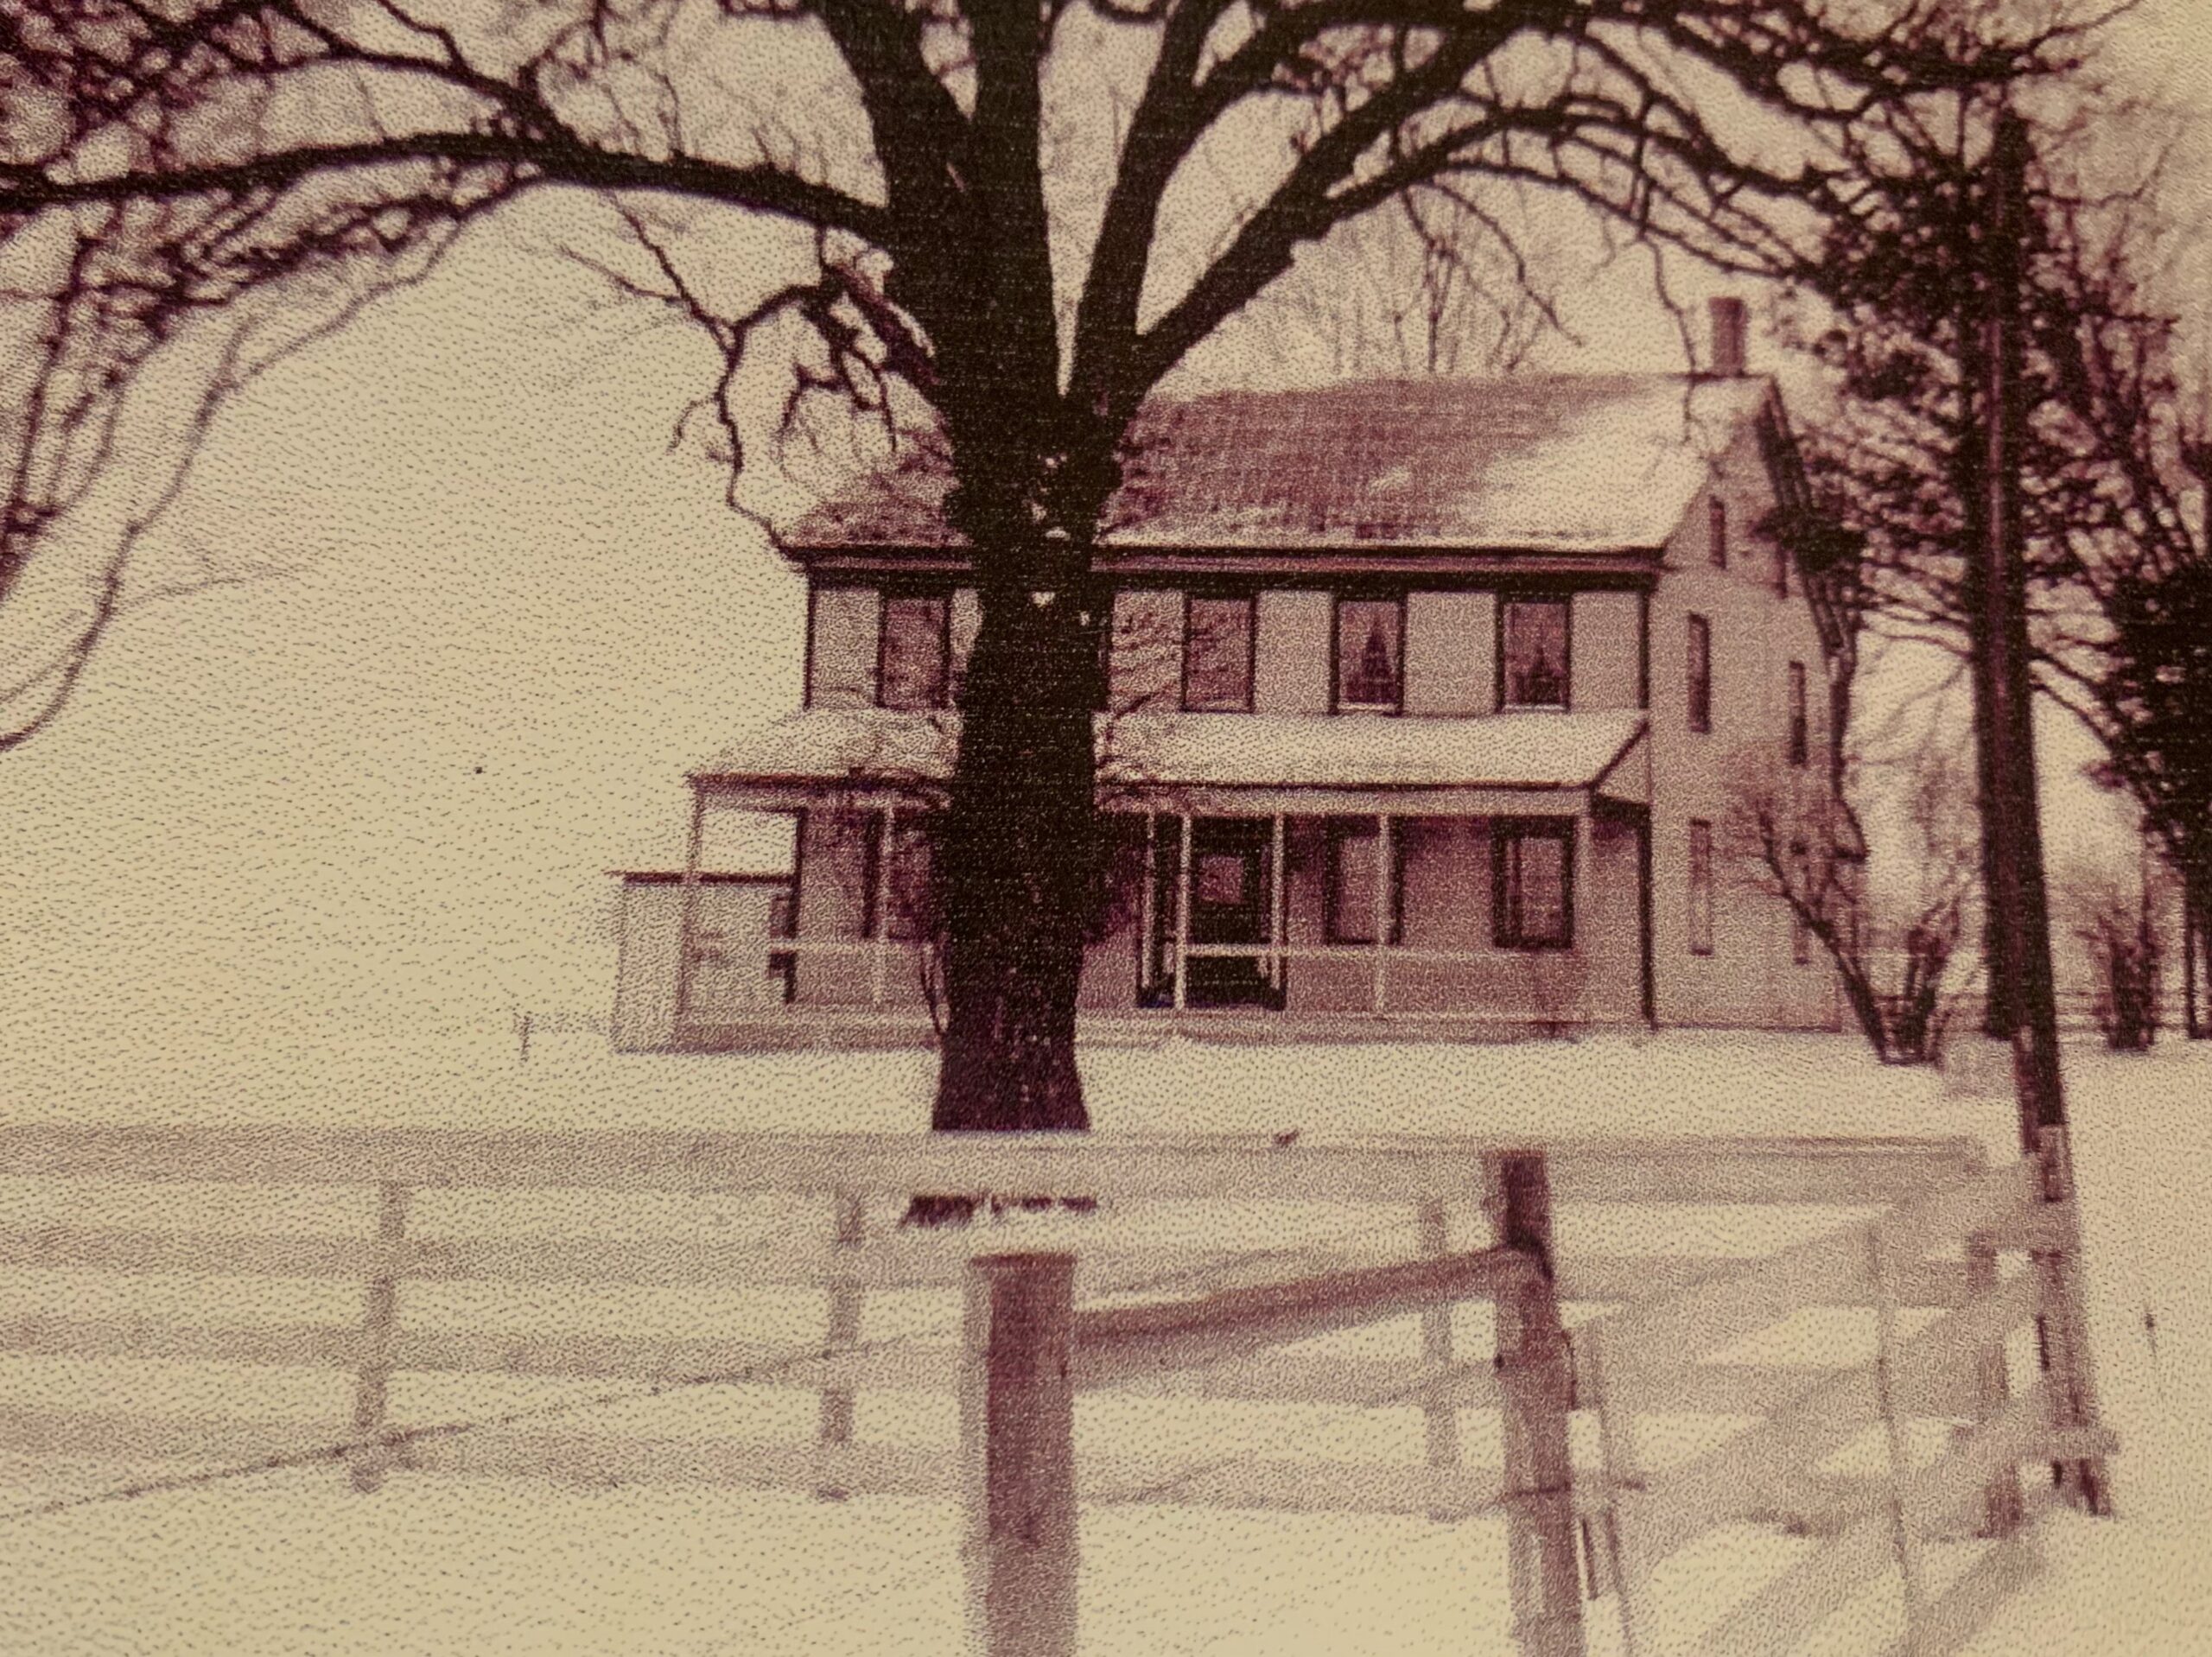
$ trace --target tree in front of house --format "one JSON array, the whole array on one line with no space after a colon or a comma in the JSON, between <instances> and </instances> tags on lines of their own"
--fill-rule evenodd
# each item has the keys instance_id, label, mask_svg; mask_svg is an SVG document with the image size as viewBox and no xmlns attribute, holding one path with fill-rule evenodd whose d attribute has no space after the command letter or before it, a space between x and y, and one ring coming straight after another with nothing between
<instances>
[{"instance_id":1,"label":"tree in front of house","mask_svg":"<svg viewBox=\"0 0 2212 1657\"><path fill-rule=\"evenodd\" d=\"M130 233L104 237L118 302L216 308L416 256L524 197L563 192L603 202L605 239L575 252L621 294L667 308L714 348L698 403L734 461L760 452L763 363L797 365L775 405L789 421L824 399L894 428L919 416L955 475L944 514L969 549L982 620L960 695L956 765L940 825L944 1027L933 1122L939 1128L1085 1126L1072 1038L1097 826L1091 716L1104 610L1092 579L1092 549L1132 417L1166 373L1332 234L1402 204L1465 203L1498 185L1577 203L1633 236L1739 270L1816 275L1818 225L1859 210L1864 170L1888 152L1880 135L1929 92L2039 73L2078 52L2071 31L1909 0L1484 0L1441 6L1410 0L3 0L0 230L12 258L123 218ZM732 257L730 223L777 232L766 261ZM131 378L139 359L96 351L86 372ZM1465 223L1510 246L1509 219L1485 207Z\"/></svg>"},{"instance_id":2,"label":"tree in front of house","mask_svg":"<svg viewBox=\"0 0 2212 1657\"><path fill-rule=\"evenodd\" d=\"M1922 1063L1936 1060L1961 988L1956 955L1977 886L1979 856L1972 786L1944 750L1932 746L1919 751L1889 783L1898 864L1910 872L1900 879L1870 858L1865 834L1845 789L1813 783L1802 769L1747 764L1732 778L1722 833L1723 851L1744 883L1785 905L1801 943L1815 943L1833 963L1853 1021L1883 1063ZM1847 783L1876 768L1846 763Z\"/></svg>"},{"instance_id":3,"label":"tree in front of house","mask_svg":"<svg viewBox=\"0 0 2212 1657\"><path fill-rule=\"evenodd\" d=\"M2203 251L2196 215L2169 202L2161 161L2183 115L2071 96L2018 108L2032 147L2020 269L2020 512L2037 689L2075 714L2104 750L2098 778L2128 793L2183 890L2191 984L2212 968L2212 545L2189 497L2212 492L2212 441L2185 366L2191 346L2176 320L2194 303L2172 281ZM1979 97L1910 136L1917 156L1885 204L1832 230L1830 291L1802 335L1834 369L1841 412L1806 435L1809 467L1838 513L1866 541L1859 574L1875 628L1967 656L1988 485L1979 392L1988 378L1986 290L1993 253L1983 175L1999 102ZM1988 929L1991 1033L2010 1031L2000 929Z\"/></svg>"}]
</instances>

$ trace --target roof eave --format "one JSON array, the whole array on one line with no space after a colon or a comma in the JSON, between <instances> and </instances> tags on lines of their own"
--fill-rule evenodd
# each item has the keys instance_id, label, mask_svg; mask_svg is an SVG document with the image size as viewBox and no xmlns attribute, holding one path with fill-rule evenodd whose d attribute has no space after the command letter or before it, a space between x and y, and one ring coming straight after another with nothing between
<instances>
[{"instance_id":1,"label":"roof eave","mask_svg":"<svg viewBox=\"0 0 2212 1657\"><path fill-rule=\"evenodd\" d=\"M1205 567L1222 563L1264 569L1270 565L1303 572L1326 564L1367 569L1403 568L1409 573L1456 566L1473 569L1586 568L1595 573L1628 566L1656 568L1664 557L1664 543L1596 543L1570 547L1529 544L1482 544L1442 540L1365 540L1261 544L1191 543L1104 543L1095 551L1092 568L1099 573L1206 573ZM962 574L973 568L971 549L882 543L785 547L783 555L807 572Z\"/></svg>"}]
</instances>

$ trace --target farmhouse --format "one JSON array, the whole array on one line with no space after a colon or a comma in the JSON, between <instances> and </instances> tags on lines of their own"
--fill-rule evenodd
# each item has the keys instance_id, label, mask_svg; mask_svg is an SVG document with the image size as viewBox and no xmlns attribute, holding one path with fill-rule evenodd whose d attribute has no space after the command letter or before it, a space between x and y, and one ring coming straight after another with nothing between
<instances>
[{"instance_id":1,"label":"farmhouse","mask_svg":"<svg viewBox=\"0 0 2212 1657\"><path fill-rule=\"evenodd\" d=\"M1832 971L1780 899L1731 874L1723 829L1732 780L1758 766L1801 788L1829 789L1848 649L1781 398L1770 380L1745 372L1743 307L1718 301L1710 371L1695 374L1380 381L1280 393L1227 392L1154 406L1141 417L1096 563L1113 609L1099 727L1102 797L1120 875L1081 987L1087 1036L1162 1029L1245 1039L1445 1037L1616 1023L1834 1028L1840 1009ZM616 1041L631 1049L925 1041L933 1029L927 893L931 794L951 763L957 690L979 614L964 556L937 511L944 478L919 456L814 511L790 539L810 588L804 707L696 767L690 867L626 877ZM763 874L700 867L710 813L781 813L793 824L788 866Z\"/></svg>"}]
</instances>

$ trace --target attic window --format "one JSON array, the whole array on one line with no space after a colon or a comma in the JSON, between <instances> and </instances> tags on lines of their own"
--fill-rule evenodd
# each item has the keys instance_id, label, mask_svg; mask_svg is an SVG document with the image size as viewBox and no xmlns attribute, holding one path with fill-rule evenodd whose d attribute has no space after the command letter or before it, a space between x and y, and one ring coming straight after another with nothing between
<instances>
[{"instance_id":1,"label":"attic window","mask_svg":"<svg viewBox=\"0 0 2212 1657\"><path fill-rule=\"evenodd\" d=\"M1715 567L1725 569L1728 562L1728 517L1726 502L1716 495L1708 502L1708 536L1711 563Z\"/></svg>"}]
</instances>

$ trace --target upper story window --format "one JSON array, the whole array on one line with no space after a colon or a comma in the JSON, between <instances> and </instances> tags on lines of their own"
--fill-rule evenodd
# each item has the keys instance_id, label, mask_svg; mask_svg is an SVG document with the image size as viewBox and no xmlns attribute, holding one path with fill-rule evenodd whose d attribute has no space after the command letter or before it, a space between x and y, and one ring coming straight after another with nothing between
<instances>
[{"instance_id":1,"label":"upper story window","mask_svg":"<svg viewBox=\"0 0 2212 1657\"><path fill-rule=\"evenodd\" d=\"M1774 589L1777 595L1786 599L1790 595L1789 556L1787 548L1777 543L1775 549L1775 566Z\"/></svg>"},{"instance_id":2,"label":"upper story window","mask_svg":"<svg viewBox=\"0 0 2212 1657\"><path fill-rule=\"evenodd\" d=\"M946 595L887 594L883 598L877 675L877 705L887 708L934 709L948 707L950 682L950 602Z\"/></svg>"},{"instance_id":3,"label":"upper story window","mask_svg":"<svg viewBox=\"0 0 2212 1657\"><path fill-rule=\"evenodd\" d=\"M1507 599L1500 606L1501 705L1506 707L1567 707L1569 698L1570 646L1568 600L1564 598Z\"/></svg>"},{"instance_id":4,"label":"upper story window","mask_svg":"<svg viewBox=\"0 0 2212 1657\"><path fill-rule=\"evenodd\" d=\"M1712 662L1710 623L1707 618L1694 614L1688 617L1686 632L1687 695L1686 709L1688 729L1697 733L1709 733L1712 727Z\"/></svg>"},{"instance_id":5,"label":"upper story window","mask_svg":"<svg viewBox=\"0 0 2212 1657\"><path fill-rule=\"evenodd\" d=\"M1573 822L1564 818L1520 822L1499 821L1493 826L1493 940L1501 948L1536 949L1569 947L1573 942Z\"/></svg>"},{"instance_id":6,"label":"upper story window","mask_svg":"<svg viewBox=\"0 0 2212 1657\"><path fill-rule=\"evenodd\" d=\"M1726 568L1728 562L1728 513L1726 500L1715 495L1708 502L1708 540L1711 562L1715 568Z\"/></svg>"},{"instance_id":7,"label":"upper story window","mask_svg":"<svg viewBox=\"0 0 2212 1657\"><path fill-rule=\"evenodd\" d=\"M1792 661L1788 665L1788 712L1787 749L1789 763L1795 767L1808 764L1809 747L1807 669L1802 662Z\"/></svg>"},{"instance_id":8,"label":"upper story window","mask_svg":"<svg viewBox=\"0 0 2212 1657\"><path fill-rule=\"evenodd\" d=\"M1250 596L1224 597L1193 594L1186 603L1182 675L1181 707L1189 711L1251 711L1254 675L1254 601Z\"/></svg>"},{"instance_id":9,"label":"upper story window","mask_svg":"<svg viewBox=\"0 0 2212 1657\"><path fill-rule=\"evenodd\" d=\"M1339 598L1336 608L1336 666L1335 700L1338 711L1399 712L1402 706L1403 679L1404 608L1402 599Z\"/></svg>"}]
</instances>

